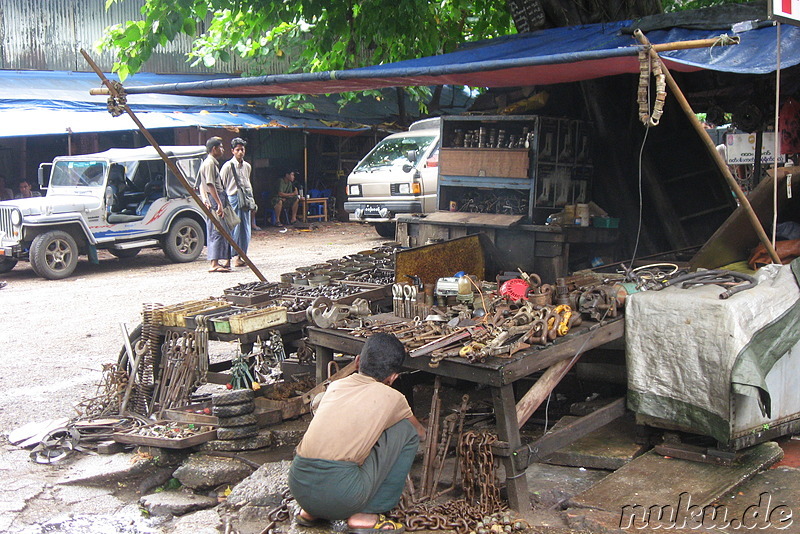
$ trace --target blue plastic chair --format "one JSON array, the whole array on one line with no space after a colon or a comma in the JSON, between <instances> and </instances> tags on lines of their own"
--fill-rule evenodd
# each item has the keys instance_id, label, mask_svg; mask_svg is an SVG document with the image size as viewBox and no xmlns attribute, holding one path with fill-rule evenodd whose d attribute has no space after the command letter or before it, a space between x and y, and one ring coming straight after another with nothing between
<instances>
[{"instance_id":1,"label":"blue plastic chair","mask_svg":"<svg viewBox=\"0 0 800 534\"><path fill-rule=\"evenodd\" d=\"M276 214L271 201L271 196L269 192L263 192L261 196L262 198L262 207L258 208L263 211L265 225L269 222L272 226L276 226L278 221ZM289 213L287 209L283 209L283 214L287 224L289 221Z\"/></svg>"}]
</instances>

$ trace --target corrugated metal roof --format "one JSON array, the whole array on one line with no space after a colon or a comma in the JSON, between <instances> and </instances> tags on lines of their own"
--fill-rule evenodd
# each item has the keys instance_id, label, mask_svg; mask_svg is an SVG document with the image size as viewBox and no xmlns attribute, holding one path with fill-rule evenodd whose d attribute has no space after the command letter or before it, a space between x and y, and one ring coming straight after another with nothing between
<instances>
[{"instance_id":1,"label":"corrugated metal roof","mask_svg":"<svg viewBox=\"0 0 800 534\"><path fill-rule=\"evenodd\" d=\"M95 42L101 39L106 27L130 20L140 20L142 16L140 10L145 0L129 0L115 3L106 11L103 0L2 0L0 11L0 69L11 69L90 71L89 67L79 52L81 48L92 51L93 60L105 71L110 71L115 60L111 53L93 51ZM141 69L147 72L174 73L201 73L208 74L218 72L232 74L252 69L252 64L235 56L230 62L216 64L213 70L201 65L193 67L186 60L185 54L191 49L191 38L182 34L164 47L159 47ZM289 67L289 57L275 56L259 64L259 70L271 73L285 72Z\"/></svg>"}]
</instances>

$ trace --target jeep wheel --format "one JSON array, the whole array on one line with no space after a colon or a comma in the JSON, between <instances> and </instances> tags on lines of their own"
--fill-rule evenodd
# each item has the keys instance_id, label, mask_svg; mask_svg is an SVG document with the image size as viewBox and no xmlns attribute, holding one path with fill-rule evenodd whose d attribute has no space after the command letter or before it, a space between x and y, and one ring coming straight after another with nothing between
<instances>
[{"instance_id":1,"label":"jeep wheel","mask_svg":"<svg viewBox=\"0 0 800 534\"><path fill-rule=\"evenodd\" d=\"M75 270L78 258L78 247L73 237L67 232L60 230L51 230L34 238L30 250L30 261L33 269L37 275L50 280L68 278Z\"/></svg>"},{"instance_id":2,"label":"jeep wheel","mask_svg":"<svg viewBox=\"0 0 800 534\"><path fill-rule=\"evenodd\" d=\"M111 254L120 259L126 259L135 257L141 250L141 248L133 248L129 249L107 249Z\"/></svg>"},{"instance_id":3,"label":"jeep wheel","mask_svg":"<svg viewBox=\"0 0 800 534\"><path fill-rule=\"evenodd\" d=\"M172 261L177 263L190 262L196 260L201 253L204 245L204 232L200 224L191 218L184 217L176 220L172 225L169 231L163 241L162 247L167 257Z\"/></svg>"},{"instance_id":4,"label":"jeep wheel","mask_svg":"<svg viewBox=\"0 0 800 534\"><path fill-rule=\"evenodd\" d=\"M396 224L388 222L381 222L379 223L374 223L375 230L381 237L388 238L394 238L396 230Z\"/></svg>"},{"instance_id":5,"label":"jeep wheel","mask_svg":"<svg viewBox=\"0 0 800 534\"><path fill-rule=\"evenodd\" d=\"M17 263L18 260L15 258L10 258L4 257L0 259L0 273L5 273L11 271Z\"/></svg>"}]
</instances>

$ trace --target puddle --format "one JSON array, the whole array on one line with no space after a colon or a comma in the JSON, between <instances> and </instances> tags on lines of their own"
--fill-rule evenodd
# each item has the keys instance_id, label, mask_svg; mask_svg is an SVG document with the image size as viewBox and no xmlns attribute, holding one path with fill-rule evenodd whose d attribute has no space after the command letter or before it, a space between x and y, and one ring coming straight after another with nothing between
<instances>
[{"instance_id":1,"label":"puddle","mask_svg":"<svg viewBox=\"0 0 800 534\"><path fill-rule=\"evenodd\" d=\"M112 515L94 515L74 514L68 517L60 517L38 525L26 527L20 534L54 534L58 533L71 534L160 534L164 532L161 526L167 518L157 518L149 519L136 512L123 512Z\"/></svg>"}]
</instances>

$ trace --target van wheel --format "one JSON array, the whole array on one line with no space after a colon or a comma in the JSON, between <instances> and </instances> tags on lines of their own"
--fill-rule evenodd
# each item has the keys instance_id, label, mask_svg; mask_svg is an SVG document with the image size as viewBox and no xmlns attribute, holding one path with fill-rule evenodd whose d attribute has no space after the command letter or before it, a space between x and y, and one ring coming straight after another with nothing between
<instances>
[{"instance_id":1,"label":"van wheel","mask_svg":"<svg viewBox=\"0 0 800 534\"><path fill-rule=\"evenodd\" d=\"M5 273L11 271L17 263L18 260L15 258L9 258L5 257L0 259L0 273Z\"/></svg>"},{"instance_id":2,"label":"van wheel","mask_svg":"<svg viewBox=\"0 0 800 534\"><path fill-rule=\"evenodd\" d=\"M197 259L201 253L204 245L204 232L200 224L193 219L186 217L182 217L177 219L172 225L168 233L163 239L162 247L166 256L172 261L178 263L191 262Z\"/></svg>"},{"instance_id":3,"label":"van wheel","mask_svg":"<svg viewBox=\"0 0 800 534\"><path fill-rule=\"evenodd\" d=\"M31 265L36 274L44 278L52 280L68 278L76 268L78 257L78 247L73 237L67 232L60 230L52 230L36 236L33 241L29 253Z\"/></svg>"},{"instance_id":4,"label":"van wheel","mask_svg":"<svg viewBox=\"0 0 800 534\"><path fill-rule=\"evenodd\" d=\"M384 222L379 223L373 223L377 233L382 237L389 238L394 238L396 231L396 223Z\"/></svg>"}]
</instances>

